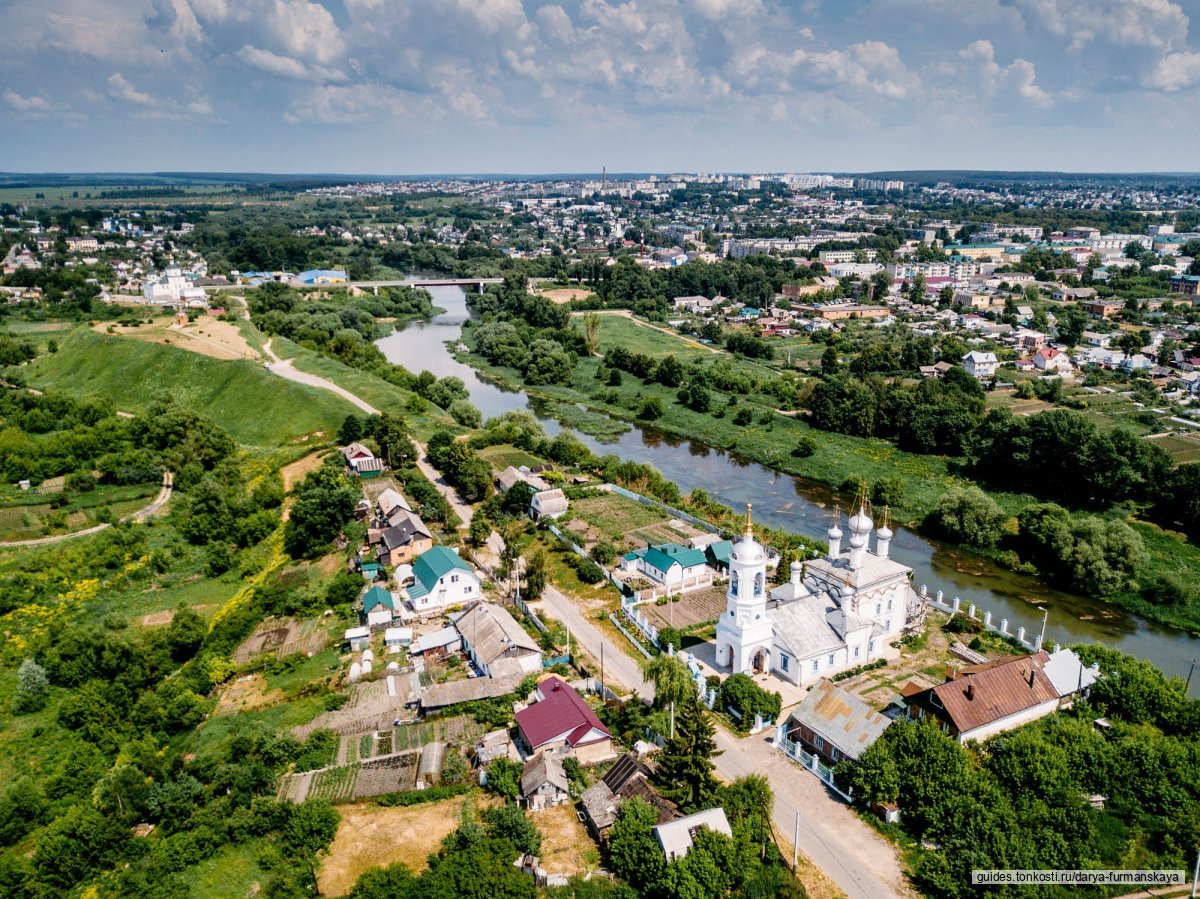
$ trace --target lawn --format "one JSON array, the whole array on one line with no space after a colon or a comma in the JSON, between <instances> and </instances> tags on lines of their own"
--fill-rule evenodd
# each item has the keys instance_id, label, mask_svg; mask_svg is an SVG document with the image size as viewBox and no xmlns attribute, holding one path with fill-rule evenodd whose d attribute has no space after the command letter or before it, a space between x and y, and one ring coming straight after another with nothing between
<instances>
[{"instance_id":1,"label":"lawn","mask_svg":"<svg viewBox=\"0 0 1200 899\"><path fill-rule=\"evenodd\" d=\"M498 471L502 471L509 466L520 468L522 466L533 467L547 464L545 460L509 444L501 444L481 449L478 454Z\"/></svg>"},{"instance_id":2,"label":"lawn","mask_svg":"<svg viewBox=\"0 0 1200 899\"><path fill-rule=\"evenodd\" d=\"M274 447L320 431L333 434L347 414L356 410L350 403L326 391L297 384L276 377L254 362L218 360L186 351L131 339L98 334L86 329L77 329L65 337L58 352L40 357L24 369L30 384L87 399L108 398L122 411L143 412L160 393L170 393L177 401L208 416L243 444Z\"/></svg>"},{"instance_id":3,"label":"lawn","mask_svg":"<svg viewBox=\"0 0 1200 899\"><path fill-rule=\"evenodd\" d=\"M264 846L258 841L251 841L233 845L227 845L210 858L187 869L183 876L189 887L189 899L222 899L233 896L249 896L255 894L268 875L257 863L257 859Z\"/></svg>"}]
</instances>

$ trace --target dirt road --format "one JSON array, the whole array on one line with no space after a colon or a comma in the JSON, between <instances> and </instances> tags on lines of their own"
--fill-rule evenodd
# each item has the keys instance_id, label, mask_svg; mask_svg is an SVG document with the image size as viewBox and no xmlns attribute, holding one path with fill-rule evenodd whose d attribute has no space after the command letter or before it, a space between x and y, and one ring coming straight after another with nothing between
<instances>
[{"instance_id":1,"label":"dirt road","mask_svg":"<svg viewBox=\"0 0 1200 899\"><path fill-rule=\"evenodd\" d=\"M171 498L173 487L173 474L166 471L160 492L152 502L141 509L122 517L121 521L138 523L143 522L163 509ZM0 549L47 545L97 533L111 526L107 523L102 523L89 528L69 533L17 541L0 542Z\"/></svg>"},{"instance_id":2,"label":"dirt road","mask_svg":"<svg viewBox=\"0 0 1200 899\"><path fill-rule=\"evenodd\" d=\"M263 350L270 360L270 372L291 381L329 391L343 398L368 414L379 414L379 410L369 404L351 392L320 376L301 371L295 368L291 360L283 360L275 354L271 346L272 341L268 340L263 346Z\"/></svg>"}]
</instances>

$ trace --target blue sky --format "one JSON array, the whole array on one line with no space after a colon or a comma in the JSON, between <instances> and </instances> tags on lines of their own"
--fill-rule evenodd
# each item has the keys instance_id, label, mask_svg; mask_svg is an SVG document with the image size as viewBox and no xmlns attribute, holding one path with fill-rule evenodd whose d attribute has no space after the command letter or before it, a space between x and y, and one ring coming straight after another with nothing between
<instances>
[{"instance_id":1,"label":"blue sky","mask_svg":"<svg viewBox=\"0 0 1200 899\"><path fill-rule=\"evenodd\" d=\"M0 170L125 171L167 170L414 173L435 172L668 171L863 170L898 168L957 168L1099 170L1196 170L1200 115L1200 41L1190 31L1198 0L512 0L0 0L5 52L0 55Z\"/></svg>"}]
</instances>

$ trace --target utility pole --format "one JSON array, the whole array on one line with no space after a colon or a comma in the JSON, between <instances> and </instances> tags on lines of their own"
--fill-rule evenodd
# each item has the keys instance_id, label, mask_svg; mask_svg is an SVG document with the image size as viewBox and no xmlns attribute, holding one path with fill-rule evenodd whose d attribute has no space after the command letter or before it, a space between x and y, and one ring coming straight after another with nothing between
<instances>
[{"instance_id":1,"label":"utility pole","mask_svg":"<svg viewBox=\"0 0 1200 899\"><path fill-rule=\"evenodd\" d=\"M1191 894L1192 899L1198 896L1198 890L1200 890L1200 850L1198 850L1196 863L1194 868L1193 883Z\"/></svg>"},{"instance_id":2,"label":"utility pole","mask_svg":"<svg viewBox=\"0 0 1200 899\"><path fill-rule=\"evenodd\" d=\"M1193 659L1190 667L1188 676L1185 685L1185 697L1187 696L1189 691L1191 678L1197 663L1197 659Z\"/></svg>"},{"instance_id":3,"label":"utility pole","mask_svg":"<svg viewBox=\"0 0 1200 899\"><path fill-rule=\"evenodd\" d=\"M604 682L604 643L601 641L600 666L600 682L601 690L600 692L602 700L606 700L606 696Z\"/></svg>"},{"instance_id":4,"label":"utility pole","mask_svg":"<svg viewBox=\"0 0 1200 899\"><path fill-rule=\"evenodd\" d=\"M798 859L798 845L800 822L800 810L796 809L793 844L793 854L792 867L793 875L797 873Z\"/></svg>"}]
</instances>

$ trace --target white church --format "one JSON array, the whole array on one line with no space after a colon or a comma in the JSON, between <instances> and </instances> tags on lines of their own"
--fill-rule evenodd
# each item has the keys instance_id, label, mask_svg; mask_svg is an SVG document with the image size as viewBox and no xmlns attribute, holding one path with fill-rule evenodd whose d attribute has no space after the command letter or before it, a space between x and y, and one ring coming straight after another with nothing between
<instances>
[{"instance_id":1,"label":"white church","mask_svg":"<svg viewBox=\"0 0 1200 899\"><path fill-rule=\"evenodd\" d=\"M767 590L767 553L753 536L748 506L745 534L731 552L727 607L716 627L716 663L736 673L754 674L768 672L794 684L804 685L880 658L893 659L900 654L892 645L909 630L923 627L926 603L911 587L912 569L888 557L892 532L885 522L876 532L865 502L860 502L858 512L849 519L849 547L844 552L837 516L828 532L829 551L827 557L791 564L789 581ZM873 531L876 539L874 553L868 548Z\"/></svg>"}]
</instances>

